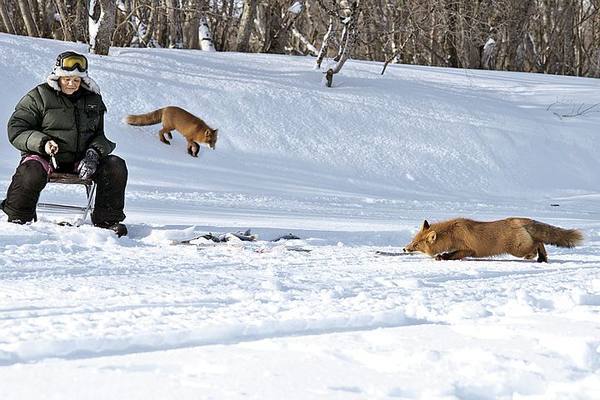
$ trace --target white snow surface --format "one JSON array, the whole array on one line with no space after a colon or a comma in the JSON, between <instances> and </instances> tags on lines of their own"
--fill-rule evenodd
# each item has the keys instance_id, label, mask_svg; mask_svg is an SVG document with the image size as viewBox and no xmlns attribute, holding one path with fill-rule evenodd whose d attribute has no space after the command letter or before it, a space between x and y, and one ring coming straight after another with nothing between
<instances>
[{"instance_id":1,"label":"white snow surface","mask_svg":"<svg viewBox=\"0 0 600 400\"><path fill-rule=\"evenodd\" d=\"M90 75L99 83L107 106L106 131L130 169L125 208L130 235L122 238L87 224L78 228L58 226L53 222L72 217L39 210L39 222L22 226L0 219L0 399L600 399L600 109L572 117L558 117L600 102L600 80L531 74L390 65L382 77L382 63L349 61L327 89L313 58L182 50L113 48L109 56L90 55ZM489 259L439 262L423 255L377 256L376 251L401 252L424 220L435 221L461 216L485 221L519 215L584 232L586 242L573 249L548 247L548 265L504 256ZM66 50L87 51L84 45L0 34L0 120L5 126L17 102L29 90L45 80L57 54ZM187 155L183 138L175 132L171 147L157 140L158 126L132 127L120 122L127 113L144 113L168 105L181 106L220 130L216 150L202 149L198 159ZM232 241L221 245L172 245L172 240L249 229L260 236L257 242ZM0 192L4 197L20 155L3 134L0 138ZM48 184L41 201L80 203L85 199L80 187ZM302 239L283 242L268 241L290 231Z\"/></svg>"}]
</instances>

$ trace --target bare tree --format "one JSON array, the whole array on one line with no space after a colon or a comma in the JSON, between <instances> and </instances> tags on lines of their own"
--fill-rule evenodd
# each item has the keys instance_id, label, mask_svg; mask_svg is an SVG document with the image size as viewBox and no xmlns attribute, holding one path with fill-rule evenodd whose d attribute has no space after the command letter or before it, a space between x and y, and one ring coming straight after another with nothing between
<instances>
[{"instance_id":1,"label":"bare tree","mask_svg":"<svg viewBox=\"0 0 600 400\"><path fill-rule=\"evenodd\" d=\"M330 44L331 38L332 38L334 22L333 17L330 16L328 29L323 37L322 44L316 59L316 65L317 69L320 69L323 60L327 54Z\"/></svg>"},{"instance_id":2,"label":"bare tree","mask_svg":"<svg viewBox=\"0 0 600 400\"><path fill-rule=\"evenodd\" d=\"M76 1L76 4L74 12L73 29L72 29L75 41L81 42L88 43L88 20L87 9L86 5L84 1Z\"/></svg>"},{"instance_id":3,"label":"bare tree","mask_svg":"<svg viewBox=\"0 0 600 400\"><path fill-rule=\"evenodd\" d=\"M111 44L112 37L115 26L115 2L110 0L90 0L90 10L94 10L90 17L89 23L90 31L90 52L101 55L108 55Z\"/></svg>"},{"instance_id":4,"label":"bare tree","mask_svg":"<svg viewBox=\"0 0 600 400\"><path fill-rule=\"evenodd\" d=\"M250 37L254 23L253 22L255 14L256 14L257 0L244 0L243 7L243 11L240 19L238 31L237 30L236 50L239 52L245 52L249 51L250 45Z\"/></svg>"},{"instance_id":5,"label":"bare tree","mask_svg":"<svg viewBox=\"0 0 600 400\"><path fill-rule=\"evenodd\" d=\"M338 54L335 59L336 63L333 67L328 69L326 73L326 85L331 88L334 74L339 73L343 66L350 56L358 37L358 22L361 10L360 0L355 0L349 5L347 5L343 2L341 3L344 8L344 12L342 21L343 27Z\"/></svg>"},{"instance_id":6,"label":"bare tree","mask_svg":"<svg viewBox=\"0 0 600 400\"><path fill-rule=\"evenodd\" d=\"M505 26L503 42L503 50L500 61L503 62L503 69L516 71L521 69L524 62L519 50L523 47L527 29L527 25L534 1L532 0L511 0L509 4L509 11L507 24Z\"/></svg>"},{"instance_id":7,"label":"bare tree","mask_svg":"<svg viewBox=\"0 0 600 400\"><path fill-rule=\"evenodd\" d=\"M284 4L289 2L285 0L279 4L275 2L270 4L270 12L269 14L270 20L267 24L268 30L263 47L263 51L269 53L277 53L281 54L285 53L285 48L291 37L292 30L291 29L295 21L301 14L305 7L303 0L293 0L291 5L286 8Z\"/></svg>"},{"instance_id":8,"label":"bare tree","mask_svg":"<svg viewBox=\"0 0 600 400\"><path fill-rule=\"evenodd\" d=\"M36 25L29 2L26 0L17 0L18 4L22 17L24 21L28 36L32 36L37 37L39 36L39 32Z\"/></svg>"},{"instance_id":9,"label":"bare tree","mask_svg":"<svg viewBox=\"0 0 600 400\"><path fill-rule=\"evenodd\" d=\"M13 34L17 33L14 25L13 20L9 11L7 2L1 1L0 4L0 16L2 20L3 26L3 27L7 33Z\"/></svg>"},{"instance_id":10,"label":"bare tree","mask_svg":"<svg viewBox=\"0 0 600 400\"><path fill-rule=\"evenodd\" d=\"M213 40L211 31L206 18L207 17L201 16L198 31L199 40L200 42L200 46L203 51L208 51L212 52L216 51Z\"/></svg>"},{"instance_id":11,"label":"bare tree","mask_svg":"<svg viewBox=\"0 0 600 400\"><path fill-rule=\"evenodd\" d=\"M184 44L186 48L195 49L200 49L199 30L200 22L204 0L188 0L186 4L189 9L188 11L184 13L184 28L183 30Z\"/></svg>"},{"instance_id":12,"label":"bare tree","mask_svg":"<svg viewBox=\"0 0 600 400\"><path fill-rule=\"evenodd\" d=\"M69 41L74 41L74 35L71 29L71 25L69 22L69 13L67 9L67 6L64 0L54 0L55 4L56 4L56 8L60 16L60 22L63 36L64 40Z\"/></svg>"},{"instance_id":13,"label":"bare tree","mask_svg":"<svg viewBox=\"0 0 600 400\"><path fill-rule=\"evenodd\" d=\"M168 48L183 48L183 29L181 8L178 0L167 0L167 19L169 22L168 27L169 33L169 37Z\"/></svg>"}]
</instances>

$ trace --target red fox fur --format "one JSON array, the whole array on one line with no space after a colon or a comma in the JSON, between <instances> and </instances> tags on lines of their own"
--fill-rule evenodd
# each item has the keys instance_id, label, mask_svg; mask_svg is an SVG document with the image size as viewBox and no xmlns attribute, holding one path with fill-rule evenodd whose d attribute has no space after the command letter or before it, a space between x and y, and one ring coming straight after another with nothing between
<instances>
[{"instance_id":1,"label":"red fox fur","mask_svg":"<svg viewBox=\"0 0 600 400\"><path fill-rule=\"evenodd\" d=\"M176 130L182 134L187 140L187 151L192 157L197 157L199 151L200 143L206 144L212 149L214 149L217 141L217 129L212 129L201 119L181 108L173 106L168 106L145 114L137 115L129 115L125 118L125 122L131 125L140 126L153 125L162 122L162 128L158 134L160 141L166 144L171 144L165 137L172 139L171 131Z\"/></svg>"},{"instance_id":2,"label":"red fox fur","mask_svg":"<svg viewBox=\"0 0 600 400\"><path fill-rule=\"evenodd\" d=\"M501 220L488 222L482 222L460 218L431 224L425 220L420 231L416 235L410 244L403 249L408 252L421 252L440 260L454 260L469 257L477 258L494 256L507 253L517 257L532 259L537 255L537 262L547 262L548 260L544 244L549 244L560 247L574 247L583 241L583 234L577 229L564 229L526 218L509 218Z\"/></svg>"}]
</instances>

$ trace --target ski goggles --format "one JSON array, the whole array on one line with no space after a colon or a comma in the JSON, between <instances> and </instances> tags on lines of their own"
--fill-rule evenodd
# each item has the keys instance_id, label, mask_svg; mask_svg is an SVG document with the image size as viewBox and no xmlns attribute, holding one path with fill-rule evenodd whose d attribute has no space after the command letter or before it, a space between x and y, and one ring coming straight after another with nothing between
<instances>
[{"instance_id":1,"label":"ski goggles","mask_svg":"<svg viewBox=\"0 0 600 400\"><path fill-rule=\"evenodd\" d=\"M72 53L73 54L68 54L64 56L58 57L56 65L62 69L68 71L72 71L76 69L81 72L86 72L88 67L87 60L83 55Z\"/></svg>"}]
</instances>

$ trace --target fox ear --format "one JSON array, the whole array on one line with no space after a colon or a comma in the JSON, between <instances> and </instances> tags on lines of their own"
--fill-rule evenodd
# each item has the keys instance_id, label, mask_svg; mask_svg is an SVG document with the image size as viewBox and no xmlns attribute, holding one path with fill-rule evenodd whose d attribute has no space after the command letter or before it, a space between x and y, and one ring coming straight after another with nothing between
<instances>
[{"instance_id":1,"label":"fox ear","mask_svg":"<svg viewBox=\"0 0 600 400\"><path fill-rule=\"evenodd\" d=\"M424 220L422 227L422 230L425 230L430 228L430 226L427 220Z\"/></svg>"},{"instance_id":2,"label":"fox ear","mask_svg":"<svg viewBox=\"0 0 600 400\"><path fill-rule=\"evenodd\" d=\"M428 233L426 237L427 242L431 244L434 243L437 237L437 235L435 231L432 231Z\"/></svg>"}]
</instances>

